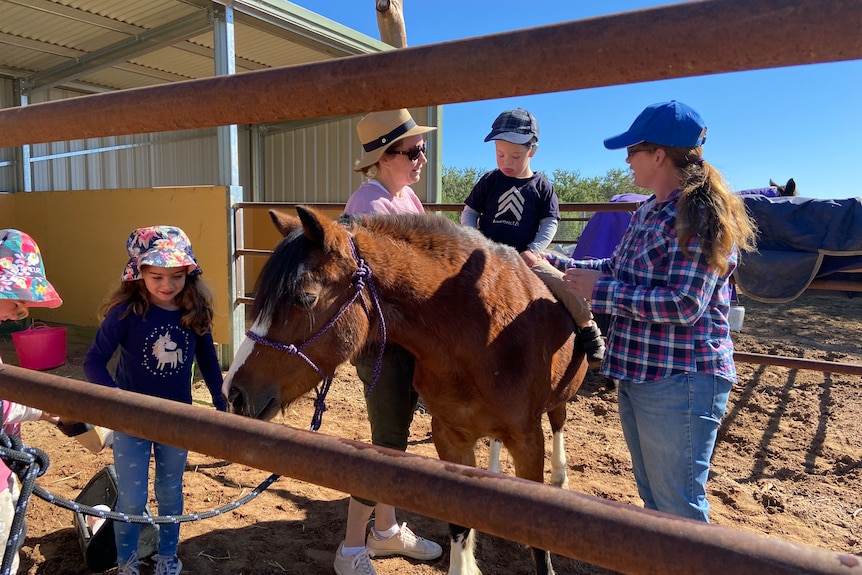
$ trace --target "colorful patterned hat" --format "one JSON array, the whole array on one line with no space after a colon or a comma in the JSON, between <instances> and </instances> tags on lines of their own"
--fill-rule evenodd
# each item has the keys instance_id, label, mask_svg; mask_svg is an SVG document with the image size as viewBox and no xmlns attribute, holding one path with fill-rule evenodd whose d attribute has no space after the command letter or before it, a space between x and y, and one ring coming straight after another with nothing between
<instances>
[{"instance_id":1,"label":"colorful patterned hat","mask_svg":"<svg viewBox=\"0 0 862 575\"><path fill-rule=\"evenodd\" d=\"M55 289L47 279L39 247L28 234L14 229L2 229L0 233L0 298L24 301L28 302L28 307L40 307L55 308L61 305L62 301Z\"/></svg>"},{"instance_id":2,"label":"colorful patterned hat","mask_svg":"<svg viewBox=\"0 0 862 575\"><path fill-rule=\"evenodd\" d=\"M133 281L141 279L140 266L147 265L170 268L187 266L189 276L203 273L193 253L190 240L182 229L172 226L153 226L136 229L129 237L127 241L127 248L130 258L124 270L121 281Z\"/></svg>"}]
</instances>

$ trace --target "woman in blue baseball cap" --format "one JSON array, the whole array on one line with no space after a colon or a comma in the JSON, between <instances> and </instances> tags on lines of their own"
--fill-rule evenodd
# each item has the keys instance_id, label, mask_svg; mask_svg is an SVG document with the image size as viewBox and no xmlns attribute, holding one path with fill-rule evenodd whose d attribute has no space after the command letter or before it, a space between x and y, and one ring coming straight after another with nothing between
<instances>
[{"instance_id":1,"label":"woman in blue baseball cap","mask_svg":"<svg viewBox=\"0 0 862 575\"><path fill-rule=\"evenodd\" d=\"M603 141L607 149L627 149L627 160L637 186L649 189L654 193L636 212L613 257L601 260L570 261L564 277L573 291L591 301L594 312L612 315L605 360L601 369L605 376L619 380L619 414L631 457L638 490L646 508L707 522L709 509L705 487L717 433L736 376L729 322L730 290L729 279L738 262L738 250L749 251L755 248L756 226L746 213L742 200L731 192L718 171L701 157L707 129L699 113L681 102L671 101L647 106L627 131Z\"/></svg>"}]
</instances>

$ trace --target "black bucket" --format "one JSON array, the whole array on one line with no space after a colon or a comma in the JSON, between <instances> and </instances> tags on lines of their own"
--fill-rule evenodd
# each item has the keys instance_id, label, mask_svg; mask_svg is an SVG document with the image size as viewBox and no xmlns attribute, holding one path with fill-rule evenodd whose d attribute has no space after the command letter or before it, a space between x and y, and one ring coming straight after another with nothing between
<instances>
[{"instance_id":1,"label":"black bucket","mask_svg":"<svg viewBox=\"0 0 862 575\"><path fill-rule=\"evenodd\" d=\"M86 565L90 571L100 573L117 566L117 553L112 520L108 520L94 533L90 533L86 520L87 516L79 512L75 512L75 525ZM118 493L116 472L113 465L109 465L97 472L74 501L87 506L106 505L112 509L115 507ZM138 556L143 559L156 553L158 545L158 526L143 523L138 542ZM144 514L151 515L148 505Z\"/></svg>"}]
</instances>

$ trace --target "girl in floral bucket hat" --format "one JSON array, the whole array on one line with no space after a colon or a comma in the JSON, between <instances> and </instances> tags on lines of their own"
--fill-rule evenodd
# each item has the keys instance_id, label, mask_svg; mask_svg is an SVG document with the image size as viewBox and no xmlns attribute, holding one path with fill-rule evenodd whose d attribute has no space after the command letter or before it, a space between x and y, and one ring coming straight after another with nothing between
<instances>
[{"instance_id":1,"label":"girl in floral bucket hat","mask_svg":"<svg viewBox=\"0 0 862 575\"><path fill-rule=\"evenodd\" d=\"M123 272L122 281L132 281L141 279L140 267L146 265L169 268L182 267L188 267L188 275L200 274L201 270L193 253L190 240L181 228L170 226L154 226L136 229L129 237L127 241L127 248L130 258Z\"/></svg>"},{"instance_id":2,"label":"girl in floral bucket hat","mask_svg":"<svg viewBox=\"0 0 862 575\"><path fill-rule=\"evenodd\" d=\"M192 403L191 384L195 359L217 410L226 411L226 402L221 393L222 373L212 334L213 307L211 294L201 279L201 271L187 236L179 227L155 226L134 230L126 243L129 258L119 285L103 308L103 320L82 366L90 382L188 404ZM113 445L118 491L116 510L130 515L143 515L148 501L148 474L151 453L156 459L154 489L160 515L179 515L183 513L183 477L187 456L187 450L115 431ZM119 575L139 575L137 545L141 525L116 522L114 526ZM183 565L177 555L180 524L160 524L158 554L154 556L156 575L178 575ZM108 370L108 364L118 347L121 353L113 377Z\"/></svg>"},{"instance_id":3,"label":"girl in floral bucket hat","mask_svg":"<svg viewBox=\"0 0 862 575\"><path fill-rule=\"evenodd\" d=\"M39 307L56 308L62 304L62 300L55 289L47 279L39 247L28 234L14 229L2 229L0 233L0 319L22 319L28 316L28 307Z\"/></svg>"},{"instance_id":4,"label":"girl in floral bucket hat","mask_svg":"<svg viewBox=\"0 0 862 575\"><path fill-rule=\"evenodd\" d=\"M56 308L62 304L62 300L46 277L39 247L28 234L14 229L2 229L0 233L0 320L19 320L28 316L30 307L41 307ZM18 573L18 549L24 541L24 530L17 534L17 538L10 539L12 525L20 492L20 485L15 475L4 462L0 459L0 536L5 545L2 553L3 565L9 567L11 573ZM57 417L39 410L6 400L0 400L0 421L3 435L20 436L20 424L25 421L44 420L59 422Z\"/></svg>"}]
</instances>

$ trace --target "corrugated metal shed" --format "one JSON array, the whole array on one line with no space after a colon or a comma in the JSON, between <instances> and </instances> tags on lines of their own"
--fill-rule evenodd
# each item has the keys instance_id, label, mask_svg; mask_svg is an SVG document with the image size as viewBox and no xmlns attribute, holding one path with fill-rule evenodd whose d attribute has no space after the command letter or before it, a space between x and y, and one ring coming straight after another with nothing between
<instances>
[{"instance_id":1,"label":"corrugated metal shed","mask_svg":"<svg viewBox=\"0 0 862 575\"><path fill-rule=\"evenodd\" d=\"M27 93L61 85L87 91L127 89L180 80L206 77L214 75L213 19L224 4L202 0L149 0L142 2L115 0L0 0L0 75L21 80ZM237 72L312 62L335 57L373 52L390 48L379 41L358 33L288 2L269 0L245 1L230 2L234 12Z\"/></svg>"},{"instance_id":2,"label":"corrugated metal shed","mask_svg":"<svg viewBox=\"0 0 862 575\"><path fill-rule=\"evenodd\" d=\"M224 3L205 0L148 0L144 3L121 0L0 0L0 108L34 103L98 92L129 89L212 76L216 73L216 45L227 20ZM216 129L38 144L20 150L0 149L0 191L63 190L220 184L219 159ZM245 200L343 202L362 180L350 167L360 155L354 117L264 126L238 126L239 183ZM283 0L236 0L231 2L235 73L301 64L392 49L387 45ZM424 200L434 202L439 166L429 165L426 177L415 189ZM430 117L437 123L436 111L417 110L417 120Z\"/></svg>"}]
</instances>

